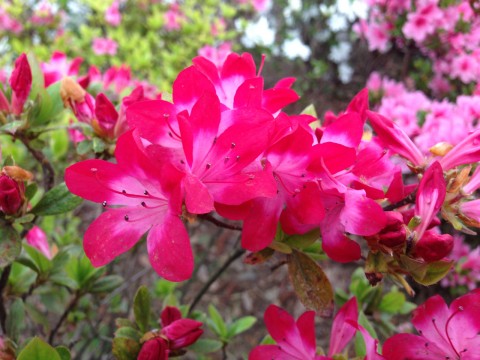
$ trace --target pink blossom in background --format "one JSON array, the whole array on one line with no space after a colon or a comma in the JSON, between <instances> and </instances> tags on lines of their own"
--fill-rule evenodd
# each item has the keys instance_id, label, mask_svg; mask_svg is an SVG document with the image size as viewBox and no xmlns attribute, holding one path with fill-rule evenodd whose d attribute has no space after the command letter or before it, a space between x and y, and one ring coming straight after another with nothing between
<instances>
[{"instance_id":1,"label":"pink blossom in background","mask_svg":"<svg viewBox=\"0 0 480 360\"><path fill-rule=\"evenodd\" d=\"M217 18L211 26L211 32L212 36L216 37L217 36L224 31L226 27L226 23L224 19L223 18L219 18L218 20Z\"/></svg>"},{"instance_id":2,"label":"pink blossom in background","mask_svg":"<svg viewBox=\"0 0 480 360\"><path fill-rule=\"evenodd\" d=\"M117 42L111 39L107 38L95 38L93 41L92 48L95 54L98 55L110 55L112 56L116 54L118 46Z\"/></svg>"},{"instance_id":3,"label":"pink blossom in background","mask_svg":"<svg viewBox=\"0 0 480 360\"><path fill-rule=\"evenodd\" d=\"M172 4L167 12L165 12L164 17L165 25L164 23L164 28L168 31L180 30L182 21L184 20L184 16L180 9L178 4Z\"/></svg>"},{"instance_id":4,"label":"pink blossom in background","mask_svg":"<svg viewBox=\"0 0 480 360\"><path fill-rule=\"evenodd\" d=\"M216 47L207 45L199 49L198 54L212 62L220 70L227 57L232 51L232 45L230 42L226 42Z\"/></svg>"},{"instance_id":5,"label":"pink blossom in background","mask_svg":"<svg viewBox=\"0 0 480 360\"><path fill-rule=\"evenodd\" d=\"M40 64L42 71L44 74L45 88L52 84L60 80L66 76L77 76L80 66L83 61L83 59L79 57L76 58L71 61L68 60L66 54L56 51L55 51L52 56L49 62Z\"/></svg>"},{"instance_id":6,"label":"pink blossom in background","mask_svg":"<svg viewBox=\"0 0 480 360\"><path fill-rule=\"evenodd\" d=\"M462 54L461 56L455 57L452 63L452 67L451 76L454 78L458 78L464 83L468 83L477 80L479 75L479 65L477 61L471 56L466 54Z\"/></svg>"},{"instance_id":7,"label":"pink blossom in background","mask_svg":"<svg viewBox=\"0 0 480 360\"><path fill-rule=\"evenodd\" d=\"M121 21L121 14L119 10L119 3L118 1L114 1L110 7L105 11L105 21L109 24L113 26L117 26L120 25Z\"/></svg>"},{"instance_id":8,"label":"pink blossom in background","mask_svg":"<svg viewBox=\"0 0 480 360\"><path fill-rule=\"evenodd\" d=\"M15 19L11 17L8 13L4 8L0 7L0 31L9 31L15 34L18 34L23 31L23 25Z\"/></svg>"},{"instance_id":9,"label":"pink blossom in background","mask_svg":"<svg viewBox=\"0 0 480 360\"><path fill-rule=\"evenodd\" d=\"M37 226L35 226L27 233L26 238L27 243L38 250L49 259L52 259L52 254L48 243L46 234L42 229Z\"/></svg>"},{"instance_id":10,"label":"pink blossom in background","mask_svg":"<svg viewBox=\"0 0 480 360\"><path fill-rule=\"evenodd\" d=\"M5 84L7 83L8 75L6 71L7 70L1 69L0 70L0 84Z\"/></svg>"},{"instance_id":11,"label":"pink blossom in background","mask_svg":"<svg viewBox=\"0 0 480 360\"><path fill-rule=\"evenodd\" d=\"M35 11L30 20L33 24L38 25L47 25L52 24L55 20L55 15L51 6L48 2L42 2Z\"/></svg>"},{"instance_id":12,"label":"pink blossom in background","mask_svg":"<svg viewBox=\"0 0 480 360\"><path fill-rule=\"evenodd\" d=\"M389 41L390 33L391 26L386 23L373 23L366 29L365 36L368 42L369 50L372 51L377 50L381 52L385 52L387 50Z\"/></svg>"}]
</instances>

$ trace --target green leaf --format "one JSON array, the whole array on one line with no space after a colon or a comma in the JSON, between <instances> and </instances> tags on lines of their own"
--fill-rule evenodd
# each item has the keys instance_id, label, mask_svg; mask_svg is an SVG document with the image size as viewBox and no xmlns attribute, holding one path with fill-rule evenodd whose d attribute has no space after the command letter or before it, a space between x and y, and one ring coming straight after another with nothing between
<instances>
[{"instance_id":1,"label":"green leaf","mask_svg":"<svg viewBox=\"0 0 480 360\"><path fill-rule=\"evenodd\" d=\"M35 248L27 244L24 244L23 247L32 260L36 265L38 270L39 275L45 275L49 273L49 272L52 268L52 263L45 255Z\"/></svg>"},{"instance_id":2,"label":"green leaf","mask_svg":"<svg viewBox=\"0 0 480 360\"><path fill-rule=\"evenodd\" d=\"M56 350L48 344L39 338L35 337L28 343L18 356L17 360L62 360L62 359Z\"/></svg>"},{"instance_id":3,"label":"green leaf","mask_svg":"<svg viewBox=\"0 0 480 360\"><path fill-rule=\"evenodd\" d=\"M59 355L61 359L62 360L71 360L71 356L70 352L68 348L64 346L57 346L55 349Z\"/></svg>"},{"instance_id":4,"label":"green leaf","mask_svg":"<svg viewBox=\"0 0 480 360\"><path fill-rule=\"evenodd\" d=\"M96 153L102 153L105 149L105 142L101 139L97 137L94 137L92 141L92 143L93 151Z\"/></svg>"},{"instance_id":5,"label":"green leaf","mask_svg":"<svg viewBox=\"0 0 480 360\"><path fill-rule=\"evenodd\" d=\"M77 144L77 148L76 149L78 154L80 155L84 155L88 153L92 150L92 142L89 140L84 140Z\"/></svg>"},{"instance_id":6,"label":"green leaf","mask_svg":"<svg viewBox=\"0 0 480 360\"><path fill-rule=\"evenodd\" d=\"M117 360L132 360L136 359L141 347L139 343L133 339L116 337L113 340L112 352Z\"/></svg>"},{"instance_id":7,"label":"green leaf","mask_svg":"<svg viewBox=\"0 0 480 360\"><path fill-rule=\"evenodd\" d=\"M139 342L143 334L136 329L128 326L125 327L122 327L118 328L115 332L115 337L126 338L128 338L136 341Z\"/></svg>"},{"instance_id":8,"label":"green leaf","mask_svg":"<svg viewBox=\"0 0 480 360\"><path fill-rule=\"evenodd\" d=\"M0 268L3 268L8 265L12 263L20 254L22 246L21 242L20 237L17 231L10 226L0 222Z\"/></svg>"},{"instance_id":9,"label":"green leaf","mask_svg":"<svg viewBox=\"0 0 480 360\"><path fill-rule=\"evenodd\" d=\"M292 252L292 248L288 245L282 242L273 241L269 246L272 249L281 253L287 254L291 254Z\"/></svg>"},{"instance_id":10,"label":"green leaf","mask_svg":"<svg viewBox=\"0 0 480 360\"><path fill-rule=\"evenodd\" d=\"M95 281L89 291L89 292L94 293L110 292L119 287L124 281L124 280L121 276L115 275L109 275L98 279Z\"/></svg>"},{"instance_id":11,"label":"green leaf","mask_svg":"<svg viewBox=\"0 0 480 360\"><path fill-rule=\"evenodd\" d=\"M432 285L438 282L445 277L453 266L454 261L449 261L442 260L430 263L426 266L426 272L422 279L417 279L414 277L415 280L421 284L427 286Z\"/></svg>"},{"instance_id":12,"label":"green leaf","mask_svg":"<svg viewBox=\"0 0 480 360\"><path fill-rule=\"evenodd\" d=\"M26 312L29 318L35 322L37 324L42 325L45 332L46 333L48 333L50 326L48 317L33 305L30 305L28 302L24 304Z\"/></svg>"},{"instance_id":13,"label":"green leaf","mask_svg":"<svg viewBox=\"0 0 480 360\"><path fill-rule=\"evenodd\" d=\"M223 345L224 344L220 341L212 339L200 339L195 342L195 343L188 347L188 349L196 353L201 355L215 352L221 349Z\"/></svg>"},{"instance_id":14,"label":"green leaf","mask_svg":"<svg viewBox=\"0 0 480 360\"><path fill-rule=\"evenodd\" d=\"M225 323L222 317L218 311L213 304L210 304L208 310L210 316L209 323L210 324L213 331L223 340L227 339L227 328Z\"/></svg>"},{"instance_id":15,"label":"green leaf","mask_svg":"<svg viewBox=\"0 0 480 360\"><path fill-rule=\"evenodd\" d=\"M378 339L378 336L372 324L371 323L362 311L359 311L358 323L366 329L373 338ZM357 332L355 339L355 351L356 355L361 357L363 358L366 354L366 349L365 342L361 333Z\"/></svg>"},{"instance_id":16,"label":"green leaf","mask_svg":"<svg viewBox=\"0 0 480 360\"><path fill-rule=\"evenodd\" d=\"M23 224L30 223L34 220L35 216L36 215L31 214L27 214L19 218L15 218L14 223L19 224Z\"/></svg>"},{"instance_id":17,"label":"green leaf","mask_svg":"<svg viewBox=\"0 0 480 360\"><path fill-rule=\"evenodd\" d=\"M249 329L256 323L257 319L253 316L245 316L235 321L229 326L228 327L228 332L227 336L229 339L240 334L241 333L246 331Z\"/></svg>"},{"instance_id":18,"label":"green leaf","mask_svg":"<svg viewBox=\"0 0 480 360\"><path fill-rule=\"evenodd\" d=\"M312 116L316 118L318 118L316 110L313 104L311 104L302 110L301 114L311 115Z\"/></svg>"},{"instance_id":19,"label":"green leaf","mask_svg":"<svg viewBox=\"0 0 480 360\"><path fill-rule=\"evenodd\" d=\"M292 247L299 249L304 249L311 245L320 238L320 231L319 229L315 229L311 231L301 235L295 235L289 236L286 240L285 238L285 243Z\"/></svg>"},{"instance_id":20,"label":"green leaf","mask_svg":"<svg viewBox=\"0 0 480 360\"><path fill-rule=\"evenodd\" d=\"M145 332L149 330L148 324L149 324L151 309L151 301L149 292L146 286L142 285L137 291L134 300L134 306L133 304L135 320L141 331Z\"/></svg>"},{"instance_id":21,"label":"green leaf","mask_svg":"<svg viewBox=\"0 0 480 360\"><path fill-rule=\"evenodd\" d=\"M24 318L25 320L25 309L24 304L22 299L18 298L13 301L10 307L8 315L6 321L6 327L8 336L15 341L17 341L21 331L25 325Z\"/></svg>"},{"instance_id":22,"label":"green leaf","mask_svg":"<svg viewBox=\"0 0 480 360\"><path fill-rule=\"evenodd\" d=\"M316 310L322 316L329 317L333 315L334 301L334 292L331 284L320 266L312 259L307 255L294 249L292 254L288 256L288 269L290 280L296 293L300 300L307 308Z\"/></svg>"},{"instance_id":23,"label":"green leaf","mask_svg":"<svg viewBox=\"0 0 480 360\"><path fill-rule=\"evenodd\" d=\"M379 306L380 311L392 314L397 314L401 310L404 305L406 301L405 295L397 290L398 291L392 291L385 295L382 299Z\"/></svg>"},{"instance_id":24,"label":"green leaf","mask_svg":"<svg viewBox=\"0 0 480 360\"><path fill-rule=\"evenodd\" d=\"M61 214L72 210L76 208L82 201L82 199L70 193L65 183L61 183L46 193L40 201L31 211L33 214L44 216Z\"/></svg>"},{"instance_id":25,"label":"green leaf","mask_svg":"<svg viewBox=\"0 0 480 360\"><path fill-rule=\"evenodd\" d=\"M30 92L29 97L30 99L35 100L37 96L40 91L44 90L44 75L38 62L34 54L29 52L27 55L28 63L29 63L32 75L32 83Z\"/></svg>"}]
</instances>

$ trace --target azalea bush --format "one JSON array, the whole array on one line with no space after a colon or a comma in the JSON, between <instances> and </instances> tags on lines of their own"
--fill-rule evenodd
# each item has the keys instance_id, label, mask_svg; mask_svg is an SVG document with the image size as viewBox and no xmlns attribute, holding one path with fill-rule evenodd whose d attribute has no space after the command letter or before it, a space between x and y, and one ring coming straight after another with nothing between
<instances>
[{"instance_id":1,"label":"azalea bush","mask_svg":"<svg viewBox=\"0 0 480 360\"><path fill-rule=\"evenodd\" d=\"M0 298L1 358L90 359L113 355L117 359L166 359L186 355L194 358L305 359L478 359L480 322L478 271L475 229L480 227L478 189L480 185L480 134L475 96L461 96L450 102L433 100L406 85L375 74L342 109L315 111L315 103L300 112L288 110L300 99L293 76L266 81L270 58L232 52L229 46L198 48L203 36L198 32L193 48L196 56L173 50L188 66L177 63L166 69L135 68L128 53L118 55L111 65L88 52L86 60L57 51L45 56L22 52L11 64L0 89L1 174L0 179ZM132 3L115 2L91 14L112 25L112 34L136 12L167 8L163 26L183 26L189 12L178 5L160 3L124 12ZM4 15L7 31L21 33L30 23L15 20L14 3ZM237 287L242 281L269 300L253 303ZM103 56L113 56L112 44L105 38L88 45ZM242 3L244 10L265 6L263 2ZM240 298L244 305L237 310L231 305ZM153 79L165 70L161 85ZM434 290L450 298L448 304ZM316 324L324 330L319 338Z\"/></svg>"}]
</instances>

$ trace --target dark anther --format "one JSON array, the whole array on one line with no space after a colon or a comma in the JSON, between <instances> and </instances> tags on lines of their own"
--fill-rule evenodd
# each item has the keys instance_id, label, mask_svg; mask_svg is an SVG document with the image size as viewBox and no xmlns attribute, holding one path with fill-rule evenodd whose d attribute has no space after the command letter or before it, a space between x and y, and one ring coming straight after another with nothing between
<instances>
[{"instance_id":1,"label":"dark anther","mask_svg":"<svg viewBox=\"0 0 480 360\"><path fill-rule=\"evenodd\" d=\"M231 146L232 149L235 148L236 144L233 142L232 141Z\"/></svg>"},{"instance_id":2,"label":"dark anther","mask_svg":"<svg viewBox=\"0 0 480 360\"><path fill-rule=\"evenodd\" d=\"M240 160L240 156L238 154L236 157L237 162L238 161Z\"/></svg>"},{"instance_id":3,"label":"dark anther","mask_svg":"<svg viewBox=\"0 0 480 360\"><path fill-rule=\"evenodd\" d=\"M148 191L146 190L144 190L144 195L149 195Z\"/></svg>"},{"instance_id":4,"label":"dark anther","mask_svg":"<svg viewBox=\"0 0 480 360\"><path fill-rule=\"evenodd\" d=\"M127 215L124 216L125 221L129 221L129 216Z\"/></svg>"},{"instance_id":5,"label":"dark anther","mask_svg":"<svg viewBox=\"0 0 480 360\"><path fill-rule=\"evenodd\" d=\"M211 164L209 162L208 164L207 162L206 167L207 170L211 168Z\"/></svg>"},{"instance_id":6,"label":"dark anther","mask_svg":"<svg viewBox=\"0 0 480 360\"><path fill-rule=\"evenodd\" d=\"M146 203L143 201L142 200L141 205L144 207L146 207Z\"/></svg>"},{"instance_id":7,"label":"dark anther","mask_svg":"<svg viewBox=\"0 0 480 360\"><path fill-rule=\"evenodd\" d=\"M107 205L107 201L103 201L102 204L103 207L106 207Z\"/></svg>"},{"instance_id":8,"label":"dark anther","mask_svg":"<svg viewBox=\"0 0 480 360\"><path fill-rule=\"evenodd\" d=\"M122 190L122 194L126 194L126 190Z\"/></svg>"}]
</instances>

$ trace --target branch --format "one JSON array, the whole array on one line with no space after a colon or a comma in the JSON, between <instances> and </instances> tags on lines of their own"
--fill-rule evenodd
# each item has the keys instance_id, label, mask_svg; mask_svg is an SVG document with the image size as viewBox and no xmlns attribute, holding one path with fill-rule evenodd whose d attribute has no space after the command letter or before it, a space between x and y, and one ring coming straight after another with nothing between
<instances>
[{"instance_id":1,"label":"branch","mask_svg":"<svg viewBox=\"0 0 480 360\"><path fill-rule=\"evenodd\" d=\"M220 227L233 230L241 231L244 229L240 226L234 225L226 223L214 217L210 214L201 214L203 215L198 215L199 218L203 219L212 223Z\"/></svg>"},{"instance_id":2,"label":"branch","mask_svg":"<svg viewBox=\"0 0 480 360\"><path fill-rule=\"evenodd\" d=\"M398 208L408 204L416 202L415 201L416 195L416 191L413 192L403 199L393 204L388 205L384 207L383 208L384 211L391 211Z\"/></svg>"},{"instance_id":3,"label":"branch","mask_svg":"<svg viewBox=\"0 0 480 360\"><path fill-rule=\"evenodd\" d=\"M3 291L7 285L9 276L11 271L11 265L7 265L4 269L1 275L0 280L0 325L3 332L6 336L6 320L7 316L4 302Z\"/></svg>"},{"instance_id":4,"label":"branch","mask_svg":"<svg viewBox=\"0 0 480 360\"><path fill-rule=\"evenodd\" d=\"M76 292L75 295L70 302L70 303L61 316L59 320L55 326L50 333L49 338L48 340L49 344L53 345L53 340L62 324L64 322L68 315L74 308L81 297L82 295L78 292Z\"/></svg>"},{"instance_id":5,"label":"branch","mask_svg":"<svg viewBox=\"0 0 480 360\"><path fill-rule=\"evenodd\" d=\"M213 283L221 276L234 261L240 257L245 253L245 249L237 249L225 262L210 278L204 285L192 302L189 308L188 315L190 315L193 310L208 290Z\"/></svg>"},{"instance_id":6,"label":"branch","mask_svg":"<svg viewBox=\"0 0 480 360\"><path fill-rule=\"evenodd\" d=\"M46 192L52 188L54 184L54 169L49 161L42 152L38 150L33 148L30 144L28 139L22 135L18 137L20 140L32 155L40 164L42 166L43 176L43 185Z\"/></svg>"}]
</instances>

